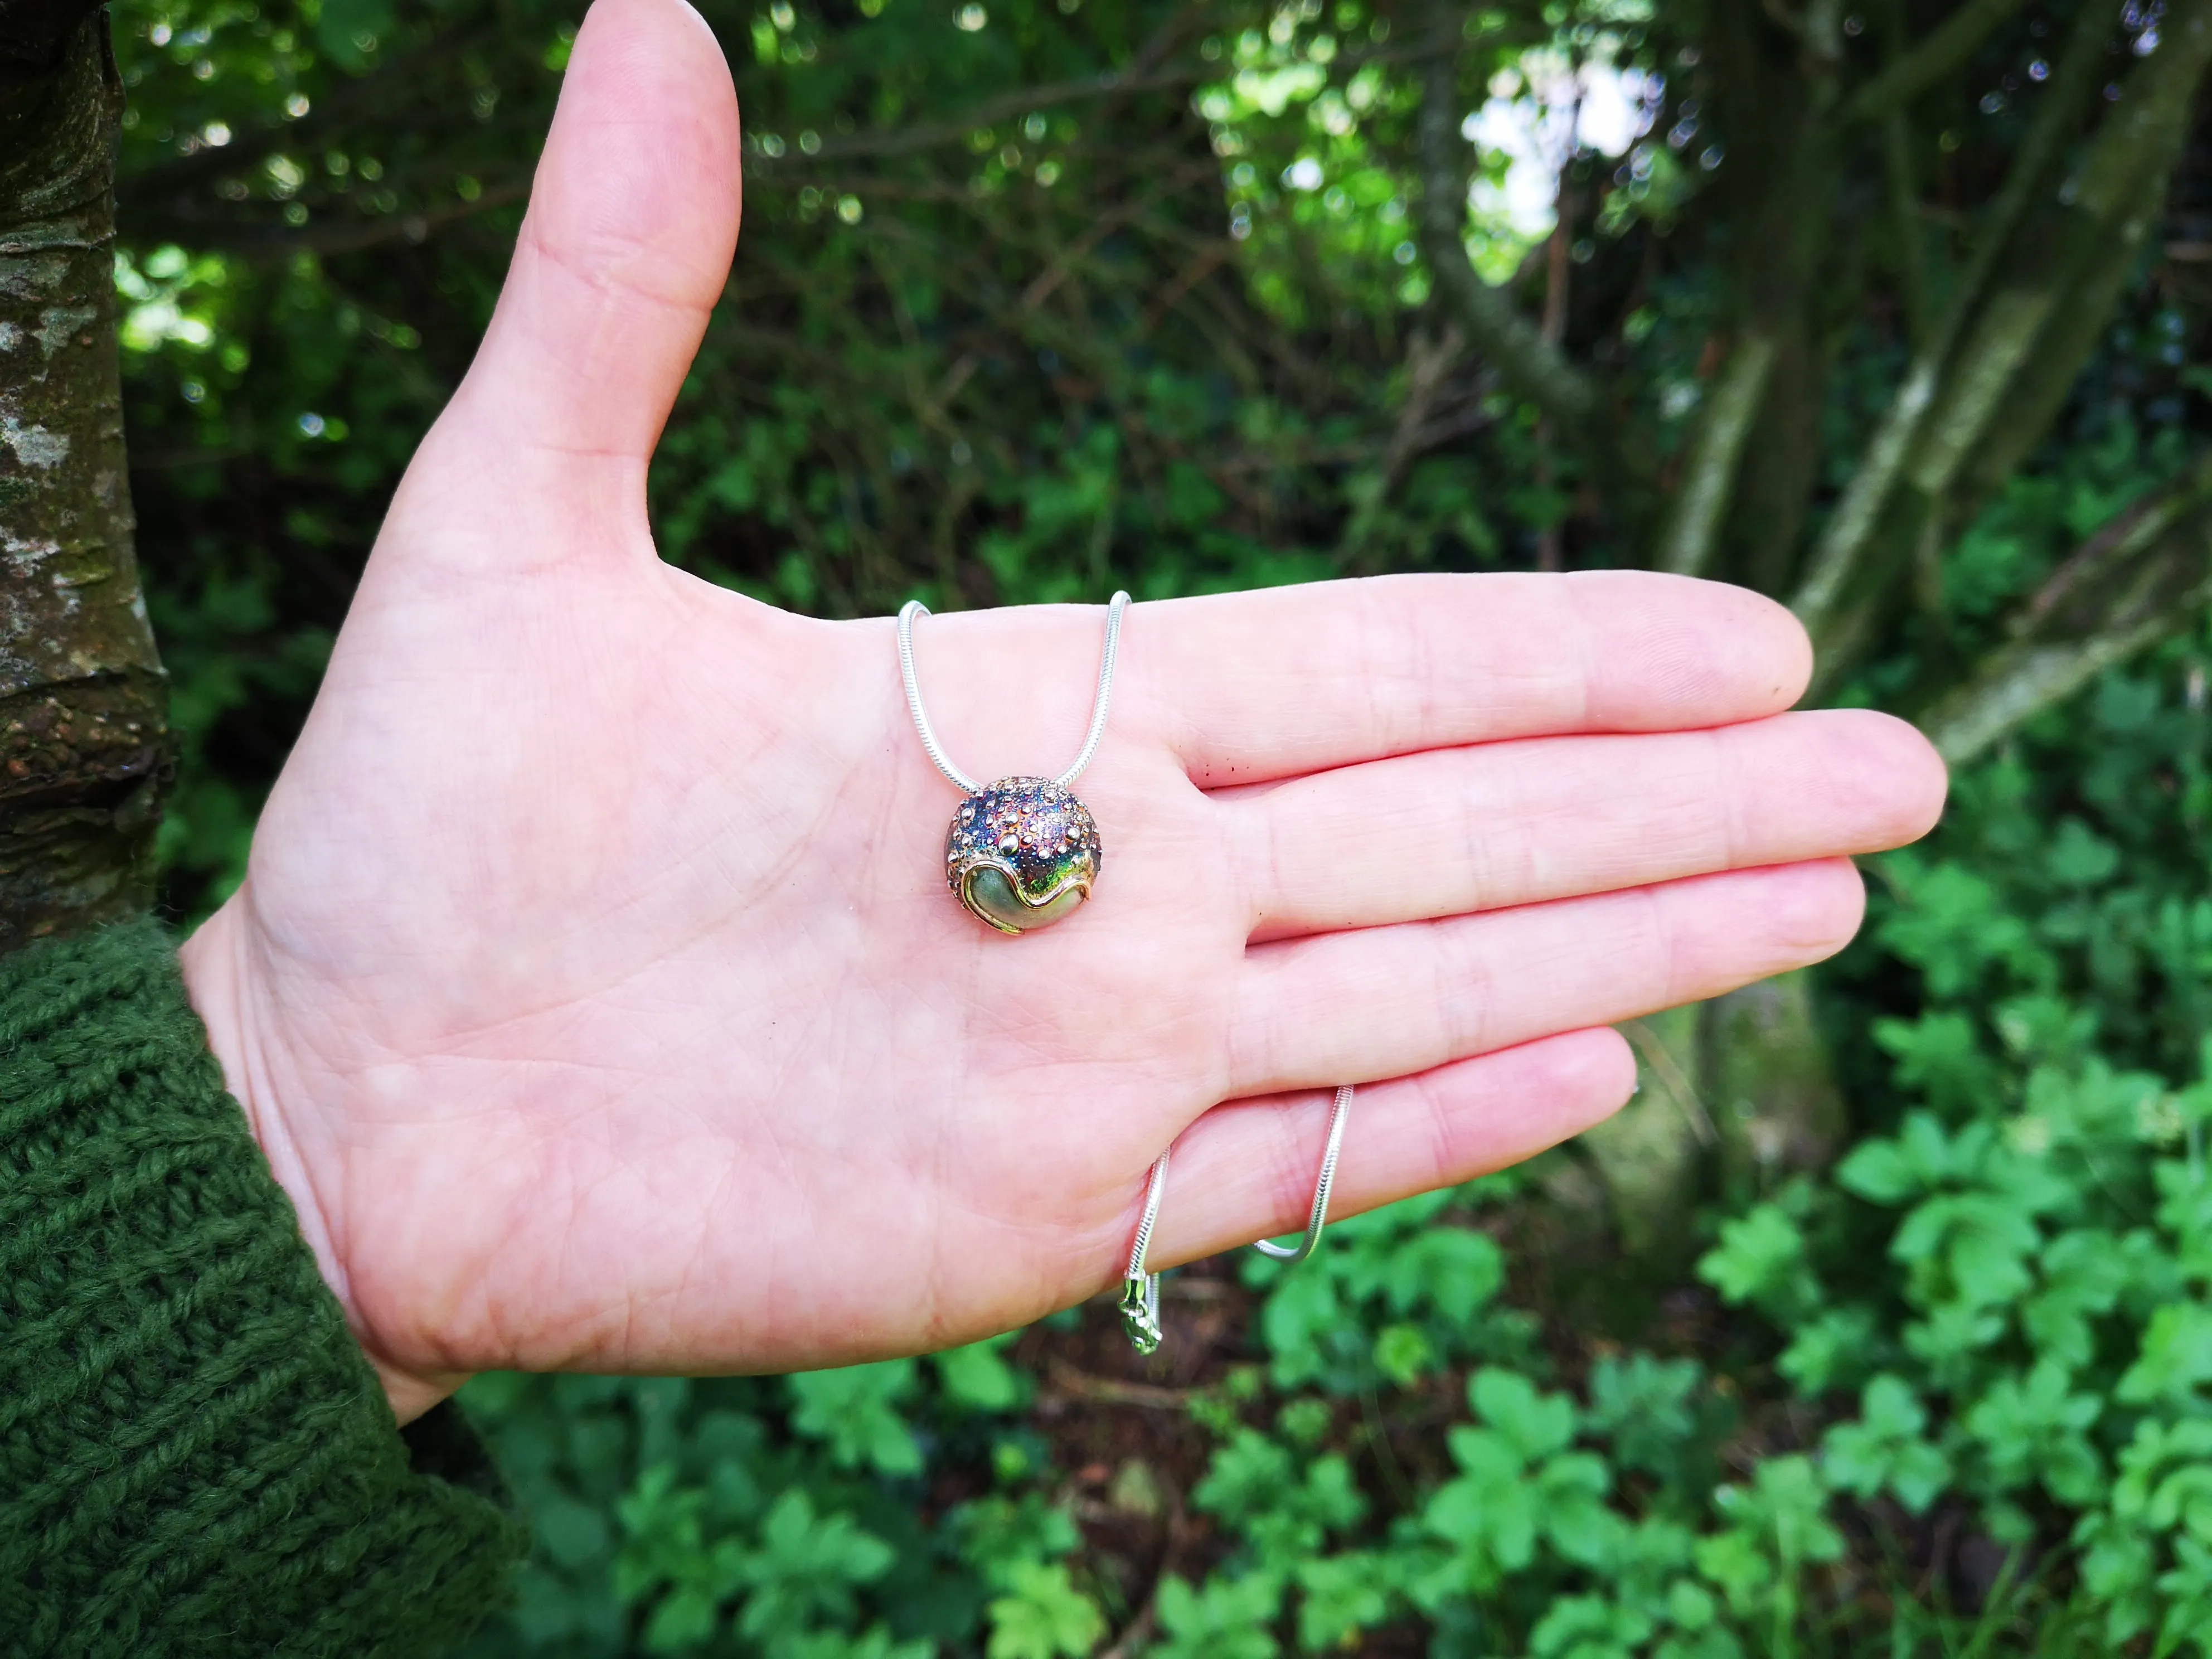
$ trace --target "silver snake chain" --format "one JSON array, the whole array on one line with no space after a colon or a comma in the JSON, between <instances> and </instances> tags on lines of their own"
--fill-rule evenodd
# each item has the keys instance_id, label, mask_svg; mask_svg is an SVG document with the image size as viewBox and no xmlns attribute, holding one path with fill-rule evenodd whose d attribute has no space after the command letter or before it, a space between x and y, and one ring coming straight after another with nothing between
<instances>
[{"instance_id":1,"label":"silver snake chain","mask_svg":"<svg viewBox=\"0 0 2212 1659\"><path fill-rule=\"evenodd\" d=\"M1142 1352L1150 1353L1157 1348L1163 1335L1158 1316L1160 1274L1147 1268L1147 1255L1164 1190L1170 1152L1164 1151L1152 1166L1144 1206L1126 1271L1121 1307L1131 1340ZM1257 1241L1252 1248L1292 1266L1312 1255L1319 1243L1325 1224L1344 1133L1355 1090L1351 1084L1337 1089L1306 1229L1296 1246L1279 1245L1268 1240Z\"/></svg>"},{"instance_id":2,"label":"silver snake chain","mask_svg":"<svg viewBox=\"0 0 2212 1659\"><path fill-rule=\"evenodd\" d=\"M926 714L915 665L912 638L915 619L932 614L919 599L909 599L897 616L897 651L908 706L926 753L939 772L965 795L975 795L986 787L957 769L943 750ZM1071 786L1091 763L1103 737L1114 686L1123 617L1131 600L1127 591L1117 591L1109 600L1104 641L1091 723L1084 743L1074 761L1052 781L1062 788Z\"/></svg>"},{"instance_id":3,"label":"silver snake chain","mask_svg":"<svg viewBox=\"0 0 2212 1659\"><path fill-rule=\"evenodd\" d=\"M1163 1337L1158 1316L1160 1274L1147 1268L1149 1247L1164 1194L1170 1153L1164 1150L1151 1167L1143 1208L1127 1267L1121 1307L1131 1340L1142 1353L1153 1352ZM1294 1247L1259 1240L1253 1248L1288 1264L1297 1264L1313 1254L1322 1235L1354 1086L1347 1084L1337 1089L1306 1229ZM897 651L907 705L925 751L939 773L966 795L977 794L986 787L958 769L945 753L927 716L915 664L912 631L915 618L931 614L919 599L903 605L897 616ZM1070 765L1052 781L1061 788L1071 786L1090 764L1103 737L1115 682L1122 622L1131 598L1125 590L1111 597L1091 723L1080 750Z\"/></svg>"}]
</instances>

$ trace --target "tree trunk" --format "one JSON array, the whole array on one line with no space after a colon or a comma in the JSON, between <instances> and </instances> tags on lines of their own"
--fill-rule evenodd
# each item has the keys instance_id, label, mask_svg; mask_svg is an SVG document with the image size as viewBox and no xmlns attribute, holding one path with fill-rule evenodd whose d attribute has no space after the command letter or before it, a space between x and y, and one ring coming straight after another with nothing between
<instances>
[{"instance_id":1,"label":"tree trunk","mask_svg":"<svg viewBox=\"0 0 2212 1659\"><path fill-rule=\"evenodd\" d=\"M1705 1193L1717 1133L1704 1098L1699 1031L1703 1006L1695 1004L1664 1012L1623 1028L1637 1052L1638 1087L1635 1097L1615 1116L1584 1133L1583 1145L1602 1182L1618 1242L1642 1277L1665 1280L1688 1272L1698 1244L1693 1231L1683 1225L1684 1218Z\"/></svg>"},{"instance_id":2,"label":"tree trunk","mask_svg":"<svg viewBox=\"0 0 2212 1659\"><path fill-rule=\"evenodd\" d=\"M1795 1174L1825 1166L1849 1138L1848 1115L1818 1027L1809 972L1801 970L1630 1024L1625 1030L1638 1054L1638 1095L1623 1111L1580 1137L1622 1249L1643 1278L1686 1273L1702 1244L1686 1220L1696 1204L1717 1189L1738 1195L1771 1193ZM1572 1193L1553 1192L1555 1200L1571 1203Z\"/></svg>"},{"instance_id":3,"label":"tree trunk","mask_svg":"<svg viewBox=\"0 0 2212 1659\"><path fill-rule=\"evenodd\" d=\"M113 280L113 169L122 97L102 10L33 1L0 12L0 950L142 910L152 898L152 838L169 771L166 687L137 579L123 431Z\"/></svg>"}]
</instances>

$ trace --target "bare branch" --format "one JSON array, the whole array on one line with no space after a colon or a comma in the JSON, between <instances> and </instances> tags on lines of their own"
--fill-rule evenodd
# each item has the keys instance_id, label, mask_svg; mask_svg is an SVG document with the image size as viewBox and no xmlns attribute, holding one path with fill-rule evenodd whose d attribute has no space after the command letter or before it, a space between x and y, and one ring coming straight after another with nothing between
<instances>
[{"instance_id":1,"label":"bare branch","mask_svg":"<svg viewBox=\"0 0 2212 1659\"><path fill-rule=\"evenodd\" d=\"M1925 349L1930 336L1929 285L1923 228L1912 167L1912 132L1905 112L1898 110L1882 122L1885 179L1894 234L1898 240L1898 273L1909 343L1915 352Z\"/></svg>"},{"instance_id":2,"label":"bare branch","mask_svg":"<svg viewBox=\"0 0 2212 1659\"><path fill-rule=\"evenodd\" d=\"M1923 727L1947 760L1956 765L1975 757L2027 720L2072 695L2103 671L2194 623L2212 596L2212 458L2175 484L2139 505L2086 542L2022 608L2012 641L1989 657L1970 681L1942 698L1922 719Z\"/></svg>"},{"instance_id":3,"label":"bare branch","mask_svg":"<svg viewBox=\"0 0 2212 1659\"><path fill-rule=\"evenodd\" d=\"M1405 355L1406 398L1395 429L1371 478L1353 488L1355 504L1339 540L1339 556L1346 561L1355 558L1370 538L1385 505L1416 457L1431 412L1448 377L1464 348L1464 337L1455 325L1448 324L1435 340L1418 328L1408 337Z\"/></svg>"},{"instance_id":4,"label":"bare branch","mask_svg":"<svg viewBox=\"0 0 2212 1659\"><path fill-rule=\"evenodd\" d=\"M1844 107L1844 118L1850 121L1874 120L1901 108L1959 69L1988 35L2020 9L2022 0L1966 0L1963 5L1909 52L1898 58L1859 88Z\"/></svg>"},{"instance_id":5,"label":"bare branch","mask_svg":"<svg viewBox=\"0 0 2212 1659\"><path fill-rule=\"evenodd\" d=\"M2080 14L2044 98L2044 106L2022 145L1970 265L1932 337L1910 364L1859 466L1814 548L1806 576L1790 603L1815 639L1827 676L1839 672L1850 655L1844 636L1863 635L1864 617L1846 626L1845 611L1857 608L1864 568L1885 544L1882 526L1907 516L1916 534L1923 528L1929 503L1893 514L1893 498L1911 466L1917 489L1940 494L1996 411L2027 345L2081 266L2094 263L2120 225L2099 222L2098 211L2075 191L2072 200L2052 203L2031 234L2022 222L2102 76L2105 41L2118 9L2117 0L2095 0ZM2163 98L2154 98L2150 64L2131 75L2124 102L2171 101L2176 62L2188 55L2185 50L2156 62ZM2013 293L1983 298L1990 281L2008 262ZM2092 153L2117 142L2118 123L2108 123L2093 143ZM1923 433L1940 433L1942 455L1930 454ZM2184 64L2191 89L2203 68L2199 59ZM2190 0L2191 17L2203 15L2203 0Z\"/></svg>"},{"instance_id":6,"label":"bare branch","mask_svg":"<svg viewBox=\"0 0 2212 1659\"><path fill-rule=\"evenodd\" d=\"M1946 485L1954 500L1968 506L1987 499L2045 438L2079 374L2102 337L2161 216L2167 187L2166 167L2142 180L2137 201L2091 246L2062 308L2051 314L1998 403L1981 423L1978 444L1960 462Z\"/></svg>"},{"instance_id":7,"label":"bare branch","mask_svg":"<svg viewBox=\"0 0 2212 1659\"><path fill-rule=\"evenodd\" d=\"M1844 8L1844 0L1808 0L1804 10L1802 39L1814 72L1822 82L1832 82L1832 73L1843 57ZM1814 95L1824 101L1832 97L1832 85L1816 85Z\"/></svg>"},{"instance_id":8,"label":"bare branch","mask_svg":"<svg viewBox=\"0 0 2212 1659\"><path fill-rule=\"evenodd\" d=\"M1444 304L1466 332L1471 345L1493 364L1511 390L1530 400L1577 440L1584 436L1597 410L1597 395L1589 381L1515 305L1510 296L1485 283L1468 257L1463 240L1466 214L1464 150L1456 116L1457 15L1445 7L1425 67L1423 103L1418 124L1419 167L1421 185L1418 230L1420 245Z\"/></svg>"},{"instance_id":9,"label":"bare branch","mask_svg":"<svg viewBox=\"0 0 2212 1659\"><path fill-rule=\"evenodd\" d=\"M493 210L527 200L531 180L525 176L486 184L474 199L453 201L426 211L369 215L331 213L300 227L244 218L200 217L186 212L141 216L129 228L138 239L169 238L200 249L233 253L251 263L268 264L304 252L327 257L361 252L396 242L421 243L433 234Z\"/></svg>"},{"instance_id":10,"label":"bare branch","mask_svg":"<svg viewBox=\"0 0 2212 1659\"><path fill-rule=\"evenodd\" d=\"M452 76L469 55L499 41L497 16L490 16L441 33L365 73L319 93L312 113L298 120L274 120L240 131L222 149L204 148L125 174L118 183L119 215L128 233L162 200L173 200L212 185L222 177L244 173L271 154L295 148L306 153L336 143L363 124L401 127L426 140L434 126L466 123L471 129L480 126L466 112L467 100L451 92ZM533 112L520 124L535 131L542 127L543 115Z\"/></svg>"},{"instance_id":11,"label":"bare branch","mask_svg":"<svg viewBox=\"0 0 2212 1659\"><path fill-rule=\"evenodd\" d=\"M1075 103L1190 85L1219 76L1218 67L1201 62L1166 63L1179 46L1218 21L1211 7L1188 7L1177 13L1149 40L1127 67L1075 80L1019 89L980 103L953 119L823 138L812 157L793 155L778 162L748 149L746 169L778 170L856 157L908 154L964 141L971 132L1018 115Z\"/></svg>"},{"instance_id":12,"label":"bare branch","mask_svg":"<svg viewBox=\"0 0 2212 1659\"><path fill-rule=\"evenodd\" d=\"M1761 9L1772 22L1794 39L1802 40L1806 32L1806 24L1803 17L1788 9L1782 0L1760 0Z\"/></svg>"},{"instance_id":13,"label":"bare branch","mask_svg":"<svg viewBox=\"0 0 2212 1659\"><path fill-rule=\"evenodd\" d=\"M1024 313L1035 310L1084 261L1112 234L1146 216L1160 201L1201 183L1209 183L1218 176L1211 161L1180 168L1159 179L1141 196L1113 210L1099 214L1084 233L1058 252L1049 265L1024 289L1018 309Z\"/></svg>"},{"instance_id":14,"label":"bare branch","mask_svg":"<svg viewBox=\"0 0 2212 1659\"><path fill-rule=\"evenodd\" d=\"M2017 241L2006 279L1990 295L1966 340L1908 472L1917 486L1932 495L1949 492L1969 458L1996 440L2006 470L2038 440L2098 335L2164 198L2166 179L2182 154L2198 88L2212 59L2212 3L2197 0L2168 10L2163 46L2128 82L2118 107L2100 128L2050 215L2043 216Z\"/></svg>"},{"instance_id":15,"label":"bare branch","mask_svg":"<svg viewBox=\"0 0 2212 1659\"><path fill-rule=\"evenodd\" d=\"M1691 448L1682 479L1658 544L1656 561L1662 569L1685 575L1702 575L1710 570L1729 505L1738 465L1777 357L1776 342L1771 335L1754 332L1739 341L1715 382Z\"/></svg>"}]
</instances>

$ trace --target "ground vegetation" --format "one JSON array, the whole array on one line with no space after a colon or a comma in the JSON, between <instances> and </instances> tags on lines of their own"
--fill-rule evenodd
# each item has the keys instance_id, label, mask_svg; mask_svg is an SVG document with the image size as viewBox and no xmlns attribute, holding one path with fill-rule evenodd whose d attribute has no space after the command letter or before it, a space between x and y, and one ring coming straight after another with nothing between
<instances>
[{"instance_id":1,"label":"ground vegetation","mask_svg":"<svg viewBox=\"0 0 2212 1659\"><path fill-rule=\"evenodd\" d=\"M1616 1121L1518 1170L1343 1224L1310 1265L1208 1261L1171 1280L1164 1356L1129 1357L1101 1306L957 1352L806 1377L729 1380L482 1377L464 1393L535 1518L538 1554L476 1653L1261 1659L1334 1650L1583 1658L2212 1652L2212 897L2207 721L2212 429L2203 349L2212 295L2212 6L2201 0L1759 0L1168 4L1136 0L707 0L746 115L747 222L736 268L653 475L665 556L775 603L829 614L1187 592L1395 570L1648 565L1747 583L1792 603L1822 648L1816 701L1875 704L1920 719L1958 768L1952 811L1923 847L1873 862L1867 933L1830 969L1635 1026L1645 1086ZM495 293L578 15L571 0L133 0L113 11L112 67L82 9L43 36L0 27L0 132L78 94L120 143L111 233L98 188L68 206L67 236L113 254L115 294L46 356L119 386L146 593L172 699L140 744L33 741L34 705L84 723L152 682L143 637L111 628L112 662L10 657L8 828L31 857L10 926L127 902L155 835L164 905L188 923L228 890L399 469L463 368ZM35 412L15 290L0 282L1 516L82 561L129 532L94 476L23 459ZM0 159L0 270L58 220ZM131 612L125 564L84 568L110 619ZM12 595L53 556L9 545Z\"/></svg>"}]
</instances>

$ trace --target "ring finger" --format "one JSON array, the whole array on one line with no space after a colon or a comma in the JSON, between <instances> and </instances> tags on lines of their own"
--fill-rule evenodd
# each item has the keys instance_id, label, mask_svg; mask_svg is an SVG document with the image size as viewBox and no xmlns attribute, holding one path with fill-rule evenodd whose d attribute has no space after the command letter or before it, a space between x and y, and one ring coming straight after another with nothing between
<instances>
[{"instance_id":1,"label":"ring finger","mask_svg":"<svg viewBox=\"0 0 2212 1659\"><path fill-rule=\"evenodd\" d=\"M1864 888L1850 863L1839 859L1712 875L1481 915L1330 933L1255 946L1247 951L1232 994L1224 1093L1230 1097L1405 1075L1557 1032L1608 1024L1705 998L1830 956L1852 937L1863 908Z\"/></svg>"},{"instance_id":2,"label":"ring finger","mask_svg":"<svg viewBox=\"0 0 2212 1659\"><path fill-rule=\"evenodd\" d=\"M1574 1031L1364 1088L1358 1092L1333 1188L1331 1221L1516 1164L1587 1128L1619 1108L1632 1091L1637 1070L1625 1040L1611 1030ZM1172 1176L1147 1263L1162 1268L1304 1226L1333 1101L1332 1091L1267 1095L1224 1103L1205 1114L1176 1142Z\"/></svg>"}]
</instances>

